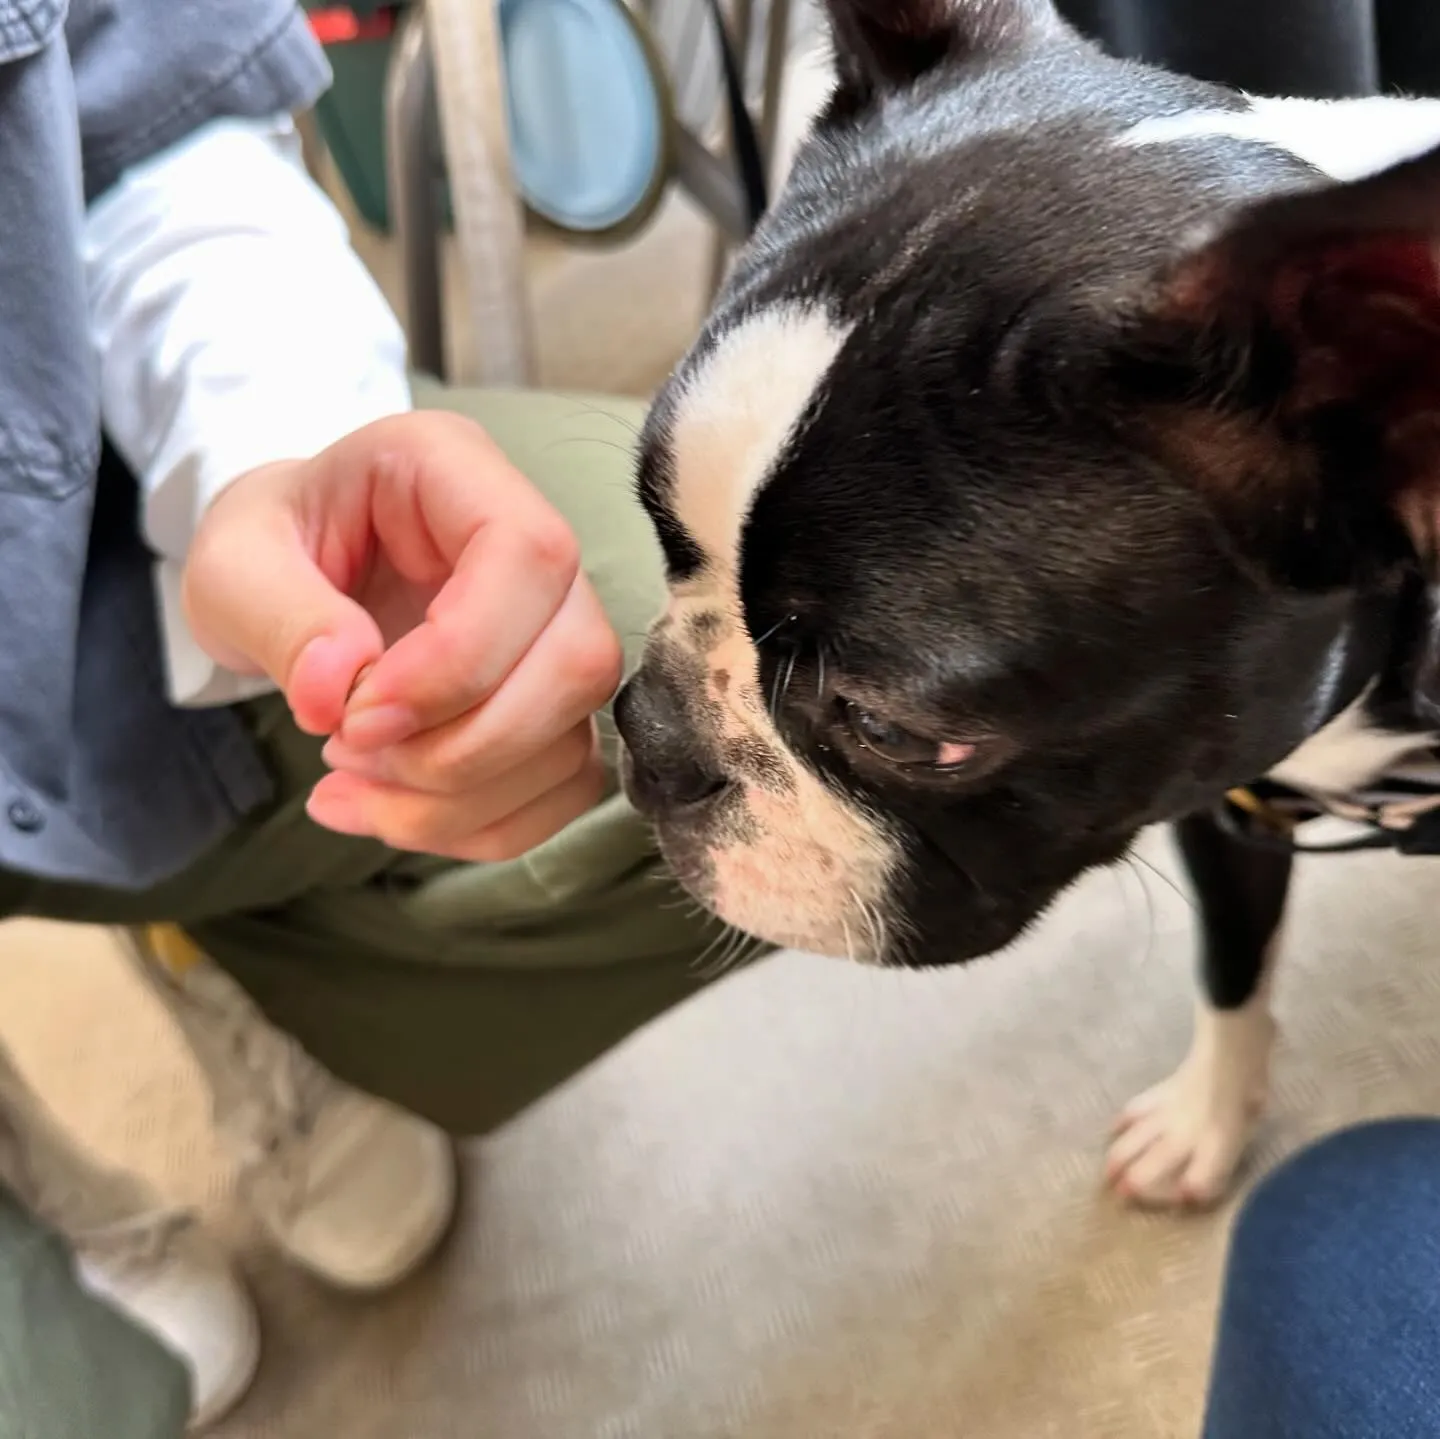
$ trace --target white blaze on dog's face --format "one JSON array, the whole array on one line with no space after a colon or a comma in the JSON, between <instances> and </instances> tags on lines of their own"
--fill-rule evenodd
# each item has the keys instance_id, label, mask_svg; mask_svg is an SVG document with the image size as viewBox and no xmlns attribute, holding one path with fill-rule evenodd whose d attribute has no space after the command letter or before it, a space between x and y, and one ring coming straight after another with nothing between
<instances>
[{"instance_id":1,"label":"white blaze on dog's face","mask_svg":"<svg viewBox=\"0 0 1440 1439\"><path fill-rule=\"evenodd\" d=\"M694 747L701 773L724 781L727 793L703 816L703 836L692 831L682 802L678 820L661 827L662 843L679 874L724 920L775 942L868 959L883 949L881 902L899 857L880 823L802 764L782 740L761 683L759 655L741 603L739 587L743 530L754 500L799 431L848 333L820 308L791 304L760 311L729 330L700 358L673 393L668 420L671 513L699 557L692 574L672 586L669 603L648 641L646 664L676 687L668 723L679 726L668 742Z\"/></svg>"}]
</instances>

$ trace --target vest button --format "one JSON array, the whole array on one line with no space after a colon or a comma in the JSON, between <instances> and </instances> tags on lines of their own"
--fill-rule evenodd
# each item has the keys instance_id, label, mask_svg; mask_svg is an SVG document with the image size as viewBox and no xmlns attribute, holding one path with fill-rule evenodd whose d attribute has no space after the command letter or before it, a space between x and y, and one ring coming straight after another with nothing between
<instances>
[{"instance_id":1,"label":"vest button","mask_svg":"<svg viewBox=\"0 0 1440 1439\"><path fill-rule=\"evenodd\" d=\"M22 833L32 834L44 829L45 817L36 805L28 799L21 797L11 800L7 808L7 817L11 825Z\"/></svg>"}]
</instances>

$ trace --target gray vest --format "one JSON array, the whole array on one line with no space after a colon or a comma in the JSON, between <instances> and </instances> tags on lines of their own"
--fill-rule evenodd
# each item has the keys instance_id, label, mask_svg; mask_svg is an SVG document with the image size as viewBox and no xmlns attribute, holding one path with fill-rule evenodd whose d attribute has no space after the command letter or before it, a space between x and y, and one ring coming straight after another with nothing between
<instances>
[{"instance_id":1,"label":"gray vest","mask_svg":"<svg viewBox=\"0 0 1440 1439\"><path fill-rule=\"evenodd\" d=\"M27 0L0 0L0 869L135 889L173 873L221 837L269 794L269 778L236 716L227 710L180 711L167 704L150 559L138 537L137 497L132 479L102 444L96 358L90 346L80 245L84 208L124 172L214 118L279 113L308 106L328 82L328 67L292 0Z\"/></svg>"}]
</instances>

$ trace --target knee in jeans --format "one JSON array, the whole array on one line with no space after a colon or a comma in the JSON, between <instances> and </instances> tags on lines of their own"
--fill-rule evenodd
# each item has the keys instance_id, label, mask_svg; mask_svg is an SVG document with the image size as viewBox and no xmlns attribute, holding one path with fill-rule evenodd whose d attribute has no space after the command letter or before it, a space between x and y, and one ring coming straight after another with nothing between
<instances>
[{"instance_id":1,"label":"knee in jeans","mask_svg":"<svg viewBox=\"0 0 1440 1439\"><path fill-rule=\"evenodd\" d=\"M1337 1132L1298 1151L1260 1181L1241 1207L1231 1243L1237 1257L1268 1267L1282 1266L1289 1258L1310 1257L1333 1244L1349 1251L1354 1232L1350 1225L1362 1213L1368 1228L1382 1222L1398 1203L1413 1214L1410 1197L1416 1193L1416 1179L1423 1175L1422 1195L1440 1187L1440 1119L1403 1119L1368 1123Z\"/></svg>"}]
</instances>

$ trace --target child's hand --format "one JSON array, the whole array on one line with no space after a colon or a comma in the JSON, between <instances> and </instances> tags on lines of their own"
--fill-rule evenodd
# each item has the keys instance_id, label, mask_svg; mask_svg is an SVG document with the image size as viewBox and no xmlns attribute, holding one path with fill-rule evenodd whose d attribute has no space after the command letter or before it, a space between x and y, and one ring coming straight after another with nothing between
<instances>
[{"instance_id":1,"label":"child's hand","mask_svg":"<svg viewBox=\"0 0 1440 1439\"><path fill-rule=\"evenodd\" d=\"M580 566L576 542L565 522L474 424L452 415L425 412L384 420L353 433L311 460L282 462L252 471L231 484L207 511L187 561L184 602L196 637L216 661L236 671L268 674L282 690L301 728L331 737L324 754L334 771L317 785L308 808L318 822L341 832L374 836L395 847L487 861L514 857L546 839L595 803L603 780L592 717L619 683L620 647Z\"/></svg>"}]
</instances>

